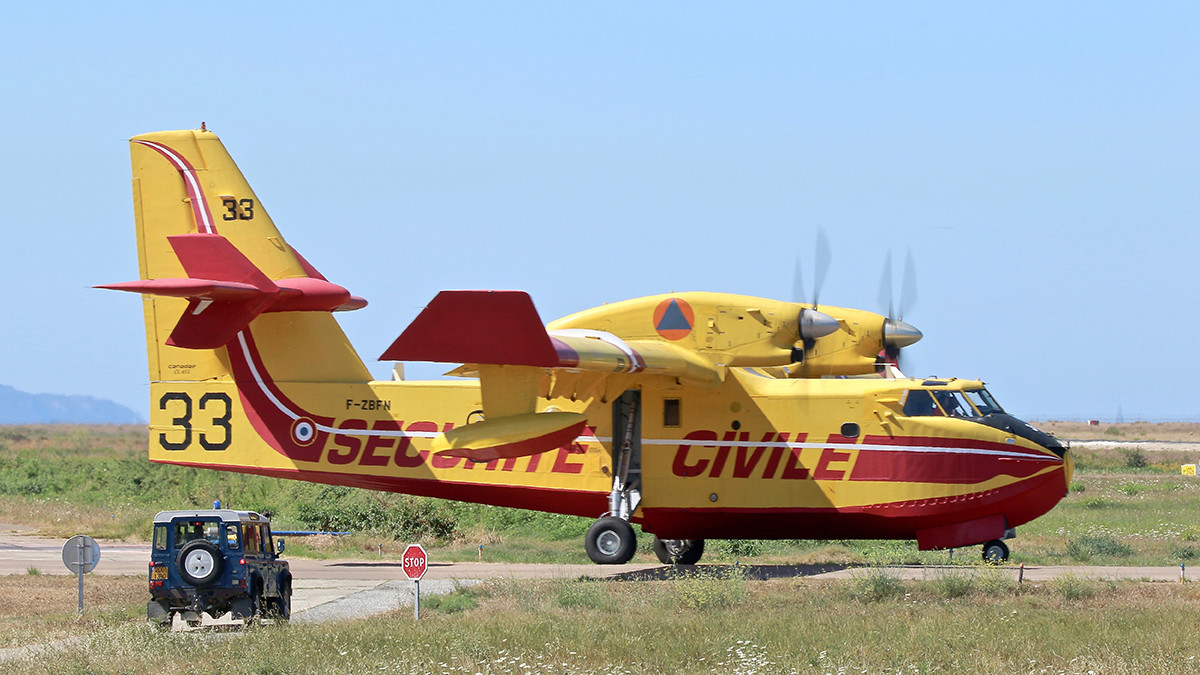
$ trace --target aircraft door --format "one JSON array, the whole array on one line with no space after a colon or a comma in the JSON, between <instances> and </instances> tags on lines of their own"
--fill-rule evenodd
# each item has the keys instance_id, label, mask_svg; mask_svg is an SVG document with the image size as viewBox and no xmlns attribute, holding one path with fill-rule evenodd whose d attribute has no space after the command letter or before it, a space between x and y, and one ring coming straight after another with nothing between
<instances>
[{"instance_id":1,"label":"aircraft door","mask_svg":"<svg viewBox=\"0 0 1200 675\"><path fill-rule=\"evenodd\" d=\"M637 508L641 500L642 477L641 466L641 390L632 389L626 391L613 402L613 488L610 497L610 513L627 521Z\"/></svg>"}]
</instances>

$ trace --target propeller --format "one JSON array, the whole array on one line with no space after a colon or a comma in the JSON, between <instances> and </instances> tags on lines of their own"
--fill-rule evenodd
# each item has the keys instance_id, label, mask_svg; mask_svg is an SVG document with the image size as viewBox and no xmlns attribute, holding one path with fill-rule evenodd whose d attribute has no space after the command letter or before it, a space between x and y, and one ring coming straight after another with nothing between
<instances>
[{"instance_id":1,"label":"propeller","mask_svg":"<svg viewBox=\"0 0 1200 675\"><path fill-rule=\"evenodd\" d=\"M814 250L814 285L812 299L812 308L801 308L798 318L799 334L803 344L803 348L793 348L793 363L802 363L805 353L814 346L816 340L836 332L840 327L839 321L818 310L820 292L829 269L831 256L828 238L823 228L818 228L816 246ZM806 297L803 281L803 272L799 254L796 259L794 278L794 297L800 300Z\"/></svg>"},{"instance_id":2,"label":"propeller","mask_svg":"<svg viewBox=\"0 0 1200 675\"><path fill-rule=\"evenodd\" d=\"M902 349L915 343L923 337L921 331L903 320L904 314L915 306L917 293L915 266L911 250L907 252L903 274L898 314L896 310L892 284L892 255L889 249L884 265L879 292L879 302L881 306L887 305L887 313L883 328L883 338L884 348L880 355L880 365L891 364L899 367L900 354Z\"/></svg>"}]
</instances>

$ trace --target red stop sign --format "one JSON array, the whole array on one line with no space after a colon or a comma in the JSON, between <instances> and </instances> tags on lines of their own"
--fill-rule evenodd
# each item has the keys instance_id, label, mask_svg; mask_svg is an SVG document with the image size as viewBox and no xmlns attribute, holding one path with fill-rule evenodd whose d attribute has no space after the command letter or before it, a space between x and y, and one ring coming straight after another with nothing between
<instances>
[{"instance_id":1,"label":"red stop sign","mask_svg":"<svg viewBox=\"0 0 1200 675\"><path fill-rule=\"evenodd\" d=\"M426 552L422 546L418 544L414 544L408 546L404 551L402 557L402 563L403 571L408 579L416 581L421 579L426 572L428 560Z\"/></svg>"}]
</instances>

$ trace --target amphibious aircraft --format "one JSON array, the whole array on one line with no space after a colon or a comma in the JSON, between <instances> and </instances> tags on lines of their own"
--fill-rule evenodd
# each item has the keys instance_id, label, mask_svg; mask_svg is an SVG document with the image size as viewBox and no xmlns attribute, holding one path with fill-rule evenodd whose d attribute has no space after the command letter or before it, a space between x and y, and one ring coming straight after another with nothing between
<instances>
[{"instance_id":1,"label":"amphibious aircraft","mask_svg":"<svg viewBox=\"0 0 1200 675\"><path fill-rule=\"evenodd\" d=\"M920 338L919 330L894 318L865 311L710 292L671 293L610 304L543 324L529 295L519 291L460 290L438 293L382 355L383 360L447 362L458 380L374 382L332 314L362 308L367 302L327 279L284 239L215 133L203 129L150 133L130 139L140 279L101 287L143 294L150 377L149 459L160 462L585 516L597 519L585 534L585 550L595 563L625 563L637 550L633 522L654 535L654 551L664 563L696 563L709 538L915 539L922 550L982 544L985 559L1006 560L1012 529L1046 512L1065 495L1074 465L1069 448L1006 413L978 380L906 378L895 368L895 352Z\"/></svg>"}]
</instances>

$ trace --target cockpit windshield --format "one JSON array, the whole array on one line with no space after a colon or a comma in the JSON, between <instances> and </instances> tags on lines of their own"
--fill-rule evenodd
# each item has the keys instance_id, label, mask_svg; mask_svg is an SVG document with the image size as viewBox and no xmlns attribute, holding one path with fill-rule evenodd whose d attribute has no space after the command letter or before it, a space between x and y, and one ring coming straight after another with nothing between
<instances>
[{"instance_id":1,"label":"cockpit windshield","mask_svg":"<svg viewBox=\"0 0 1200 675\"><path fill-rule=\"evenodd\" d=\"M998 404L986 389L978 389L974 390L968 390L964 392L969 400L973 403L981 415L986 415L996 413L1004 413L1004 410Z\"/></svg>"},{"instance_id":2,"label":"cockpit windshield","mask_svg":"<svg viewBox=\"0 0 1200 675\"><path fill-rule=\"evenodd\" d=\"M946 416L964 418L975 418L994 413L1003 413L1002 409L985 389L964 391L948 390L909 390L906 394L904 404L904 415L909 416Z\"/></svg>"}]
</instances>

